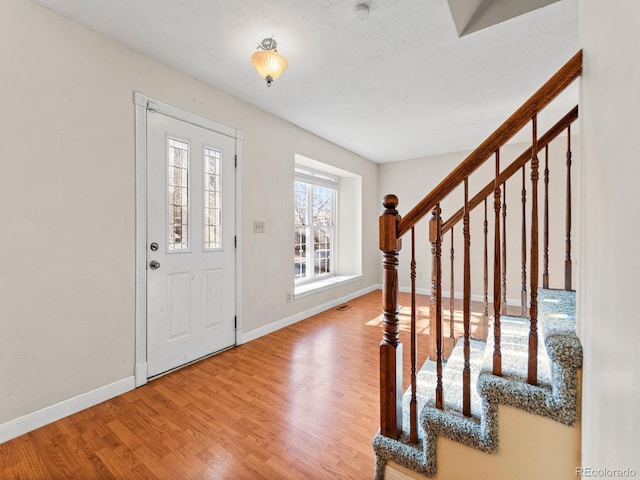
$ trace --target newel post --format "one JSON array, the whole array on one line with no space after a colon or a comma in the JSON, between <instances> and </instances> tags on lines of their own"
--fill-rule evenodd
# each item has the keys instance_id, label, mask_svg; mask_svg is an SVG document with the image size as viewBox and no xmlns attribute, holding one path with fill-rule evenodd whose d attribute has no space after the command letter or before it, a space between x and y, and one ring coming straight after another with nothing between
<instances>
[{"instance_id":1,"label":"newel post","mask_svg":"<svg viewBox=\"0 0 640 480\"><path fill-rule=\"evenodd\" d=\"M398 438L402 430L402 345L399 340L398 265L398 254L401 247L401 240L397 238L397 227L400 217L396 209L398 205L398 198L394 195L386 195L383 200L384 212L379 218L380 238L380 249L383 254L383 286L382 295L383 317L383 338L380 344L380 390L381 434L394 439Z\"/></svg>"}]
</instances>

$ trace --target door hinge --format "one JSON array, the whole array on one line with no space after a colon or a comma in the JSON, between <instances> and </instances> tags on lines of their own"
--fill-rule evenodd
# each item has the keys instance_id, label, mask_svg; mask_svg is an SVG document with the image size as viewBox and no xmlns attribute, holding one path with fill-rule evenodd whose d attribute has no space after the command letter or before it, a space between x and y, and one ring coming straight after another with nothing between
<instances>
[{"instance_id":1,"label":"door hinge","mask_svg":"<svg viewBox=\"0 0 640 480\"><path fill-rule=\"evenodd\" d=\"M234 316L234 328L237 329L237 316Z\"/></svg>"},{"instance_id":2,"label":"door hinge","mask_svg":"<svg viewBox=\"0 0 640 480\"><path fill-rule=\"evenodd\" d=\"M234 248L237 248L237 236L234 236Z\"/></svg>"},{"instance_id":3,"label":"door hinge","mask_svg":"<svg viewBox=\"0 0 640 480\"><path fill-rule=\"evenodd\" d=\"M234 155L234 163L236 169L238 165L238 160L237 155Z\"/></svg>"}]
</instances>

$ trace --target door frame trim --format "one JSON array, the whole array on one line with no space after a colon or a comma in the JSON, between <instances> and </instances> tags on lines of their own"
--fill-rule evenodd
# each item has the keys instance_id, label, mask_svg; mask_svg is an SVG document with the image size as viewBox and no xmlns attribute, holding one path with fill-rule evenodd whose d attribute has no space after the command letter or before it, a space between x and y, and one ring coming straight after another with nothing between
<instances>
[{"instance_id":1,"label":"door frame trim","mask_svg":"<svg viewBox=\"0 0 640 480\"><path fill-rule=\"evenodd\" d=\"M136 192L136 230L135 253L135 365L134 373L136 387L146 384L148 379L147 358L147 288L146 265L147 220L147 111L154 111L171 117L230 137L234 139L237 159L237 165L235 169L235 232L236 240L235 271L236 275L235 298L236 323L235 330L235 343L238 344L238 336L242 329L242 204L242 161L243 131L214 121L149 97L139 92L134 92L135 118L135 170Z\"/></svg>"}]
</instances>

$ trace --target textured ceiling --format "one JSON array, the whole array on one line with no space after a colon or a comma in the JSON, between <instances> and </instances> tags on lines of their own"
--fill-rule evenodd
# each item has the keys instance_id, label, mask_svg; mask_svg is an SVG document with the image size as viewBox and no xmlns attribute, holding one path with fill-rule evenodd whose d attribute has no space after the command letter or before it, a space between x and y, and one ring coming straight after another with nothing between
<instances>
[{"instance_id":1,"label":"textured ceiling","mask_svg":"<svg viewBox=\"0 0 640 480\"><path fill-rule=\"evenodd\" d=\"M367 20L358 20L352 12L357 0L169 0L36 0L40 4L187 73L211 85L376 162L386 162L474 148L579 49L577 0L562 0L459 38L447 0L369 0L370 14ZM248 60L262 38L274 35L280 52L289 60L289 69L268 89ZM566 110L578 101L575 87L560 107ZM538 4L547 0L517 0ZM480 6L488 0L475 1Z\"/></svg>"}]
</instances>

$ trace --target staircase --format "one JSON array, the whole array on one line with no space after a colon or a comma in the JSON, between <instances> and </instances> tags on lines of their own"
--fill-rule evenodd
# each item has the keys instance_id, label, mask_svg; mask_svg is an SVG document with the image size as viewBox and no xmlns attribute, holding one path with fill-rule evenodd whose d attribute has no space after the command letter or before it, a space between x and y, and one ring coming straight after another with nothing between
<instances>
[{"instance_id":1,"label":"staircase","mask_svg":"<svg viewBox=\"0 0 640 480\"><path fill-rule=\"evenodd\" d=\"M446 479L486 478L497 479L575 478L580 446L579 412L582 348L575 333L575 292L571 290L571 126L578 116L577 106L542 135L537 135L538 114L582 72L582 52L578 53L404 217L397 214L398 197L388 194L383 201L385 211L380 218L380 247L383 253L383 339L380 345L380 385L381 429L372 441L376 457L376 479L428 477ZM415 225L430 211L429 232L432 260L429 358L417 369ZM519 316L506 315L507 228L506 182L520 182L521 171L521 244L507 251L519 253L522 279ZM410 386L403 395L403 345L399 342L398 266L403 237L410 232L411 305ZM484 338L470 338L471 296L471 211L481 205L485 205L481 233L484 249L482 294ZM461 229L463 249L463 335L455 338L453 300L449 302L448 325L443 290L443 271L449 267L451 297L455 293L454 228ZM563 290L549 289L549 254L549 216L561 210L566 218ZM565 204L559 209L549 194L549 144L567 131ZM532 145L504 169L500 163L501 147L528 123L532 128ZM469 177L491 158L495 163L493 179L470 198ZM450 266L441 260L445 233L451 236ZM459 209L451 209L450 195L455 189L463 193L464 203ZM493 228L493 272L489 272L489 219ZM540 168L538 153L544 151L543 185L539 186ZM452 351L446 352L444 332L448 326ZM442 214L444 205L453 212L446 221ZM493 218L488 217L488 200L493 200ZM529 168L531 183L528 190L525 169Z\"/></svg>"},{"instance_id":2,"label":"staircase","mask_svg":"<svg viewBox=\"0 0 640 480\"><path fill-rule=\"evenodd\" d=\"M499 427L504 418L499 415L501 407L512 407L526 413L511 415L518 424L537 422L526 418L526 414L542 416L569 427L575 427L578 420L579 384L579 373L582 366L582 349L575 333L575 292L541 289L538 297L541 301L539 324L541 339L538 355L539 381L537 387L527 384L527 363L522 361L528 351L528 318L502 316L503 375L499 377L492 374L493 336L486 342L471 338L470 358L471 370L471 417L462 416L462 396L459 379L464 359L464 338L460 339L446 363L443 373L443 388L446 393L444 410L435 406L436 362L427 360L417 375L417 396L420 414L419 442L415 445L408 441L409 421L408 414L403 419L403 435L396 441L378 433L373 441L377 462L376 479L385 478L385 467L390 462L427 477L446 478L468 478L473 471L481 478L477 470L479 465L464 458L464 449L444 448L449 450L444 468L438 469L438 436L489 454L496 454L500 442ZM541 423L539 428L548 430L543 434L547 445L537 445L536 452L520 452L523 458L514 463L514 452L509 453L511 469L500 462L479 462L481 466L491 474L488 478L496 479L531 478L574 478L578 459L580 429L554 428ZM409 413L410 390L404 394L404 411ZM467 463L466 469L455 468L456 460ZM565 458L553 459L554 452L565 452ZM545 467L536 464L541 457L547 458ZM526 430L518 428L518 433L524 436L529 435ZM548 455L540 455L540 450L549 449ZM535 464L526 466L527 459Z\"/></svg>"}]
</instances>

